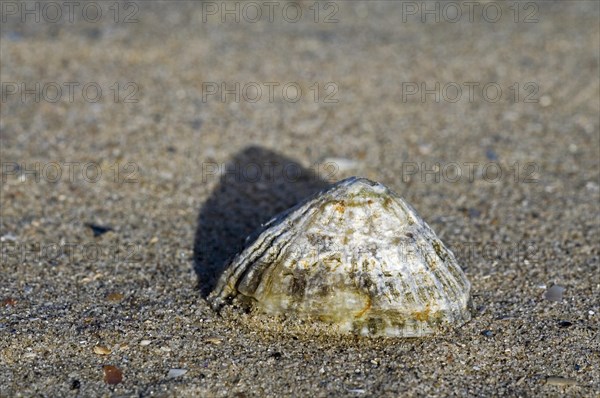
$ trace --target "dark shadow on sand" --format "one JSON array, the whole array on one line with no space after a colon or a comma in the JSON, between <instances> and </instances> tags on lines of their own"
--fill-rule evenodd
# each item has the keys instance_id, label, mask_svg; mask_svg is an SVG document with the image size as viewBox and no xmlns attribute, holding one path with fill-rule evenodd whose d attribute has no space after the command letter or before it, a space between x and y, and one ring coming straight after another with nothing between
<instances>
[{"instance_id":1,"label":"dark shadow on sand","mask_svg":"<svg viewBox=\"0 0 600 398\"><path fill-rule=\"evenodd\" d=\"M204 168L203 178L219 178L219 182L211 195L199 211L194 242L194 268L198 278L198 285L203 297L207 296L213 289L225 267L227 260L245 246L245 238L276 215L330 185L331 183L321 178L320 171L303 167L299 162L261 147L251 146L240 152L224 166L214 163ZM215 174L208 174L208 169ZM216 172L220 168L222 173Z\"/></svg>"}]
</instances>

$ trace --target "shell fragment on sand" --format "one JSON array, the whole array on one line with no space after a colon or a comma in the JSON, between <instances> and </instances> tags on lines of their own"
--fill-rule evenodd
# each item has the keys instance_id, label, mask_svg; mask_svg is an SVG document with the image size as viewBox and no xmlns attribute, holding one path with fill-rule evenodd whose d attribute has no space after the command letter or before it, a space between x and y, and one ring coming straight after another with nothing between
<instances>
[{"instance_id":1,"label":"shell fragment on sand","mask_svg":"<svg viewBox=\"0 0 600 398\"><path fill-rule=\"evenodd\" d=\"M364 178L352 177L341 181L272 219L227 266L209 300L217 310L234 298L265 313L318 321L329 323L340 332L360 335L414 337L427 335L450 326L457 326L469 320L470 284L454 257L412 207L395 193L383 185Z\"/></svg>"}]
</instances>

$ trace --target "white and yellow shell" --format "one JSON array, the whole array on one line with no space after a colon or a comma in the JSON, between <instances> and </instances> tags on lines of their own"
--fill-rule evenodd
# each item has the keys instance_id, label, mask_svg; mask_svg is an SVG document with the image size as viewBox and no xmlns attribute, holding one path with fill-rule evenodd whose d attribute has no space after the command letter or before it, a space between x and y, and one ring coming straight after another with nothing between
<instances>
[{"instance_id":1,"label":"white and yellow shell","mask_svg":"<svg viewBox=\"0 0 600 398\"><path fill-rule=\"evenodd\" d=\"M323 192L292 208L271 220L250 244L230 262L209 299L215 309L219 309L233 297L266 313L309 319L330 323L340 332L363 335L412 337L428 335L448 326L457 326L469 320L470 284L451 251L447 249L430 228L403 199L383 185L364 178L352 177L339 182Z\"/></svg>"}]
</instances>

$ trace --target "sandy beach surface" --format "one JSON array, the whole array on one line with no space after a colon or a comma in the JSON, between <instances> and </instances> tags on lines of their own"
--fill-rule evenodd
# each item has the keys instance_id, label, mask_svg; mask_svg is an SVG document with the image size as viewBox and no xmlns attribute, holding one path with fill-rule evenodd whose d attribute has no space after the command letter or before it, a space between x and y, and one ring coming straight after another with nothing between
<instances>
[{"instance_id":1,"label":"sandy beach surface","mask_svg":"<svg viewBox=\"0 0 600 398\"><path fill-rule=\"evenodd\" d=\"M0 396L318 397L477 396L556 396L595 397L600 393L600 247L599 243L600 163L600 3L593 1L545 2L396 2L392 1L158 2L2 2L0 35L1 99L0 137L2 169L0 239ZM473 320L449 332L415 340L326 335L308 323L292 326L289 319L268 319L252 313L215 314L205 300L229 257L243 247L245 237L271 217L334 182L356 174L384 183L411 203L456 256L472 284Z\"/></svg>"}]
</instances>

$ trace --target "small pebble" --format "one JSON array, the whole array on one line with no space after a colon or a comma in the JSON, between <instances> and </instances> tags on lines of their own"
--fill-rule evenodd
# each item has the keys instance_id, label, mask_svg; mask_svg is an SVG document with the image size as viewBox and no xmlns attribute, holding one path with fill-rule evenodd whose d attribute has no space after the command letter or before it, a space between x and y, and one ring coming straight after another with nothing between
<instances>
[{"instance_id":1,"label":"small pebble","mask_svg":"<svg viewBox=\"0 0 600 398\"><path fill-rule=\"evenodd\" d=\"M569 378L560 377L556 376L551 376L546 378L546 383L550 385L562 386L566 386L575 385L577 384L576 380Z\"/></svg>"},{"instance_id":2,"label":"small pebble","mask_svg":"<svg viewBox=\"0 0 600 398\"><path fill-rule=\"evenodd\" d=\"M486 337L493 337L494 335L494 333L490 330L485 330L481 332L481 336L482 335Z\"/></svg>"},{"instance_id":3,"label":"small pebble","mask_svg":"<svg viewBox=\"0 0 600 398\"><path fill-rule=\"evenodd\" d=\"M585 186L586 189L593 192L597 192L600 191L600 185L597 183L593 181L588 181Z\"/></svg>"},{"instance_id":4,"label":"small pebble","mask_svg":"<svg viewBox=\"0 0 600 398\"><path fill-rule=\"evenodd\" d=\"M170 369L167 375L167 378L176 378L185 375L188 371L189 370L183 369Z\"/></svg>"},{"instance_id":5,"label":"small pebble","mask_svg":"<svg viewBox=\"0 0 600 398\"><path fill-rule=\"evenodd\" d=\"M544 297L549 301L558 302L562 301L564 291L567 290L562 286L558 285L554 285L548 289L545 293Z\"/></svg>"},{"instance_id":6,"label":"small pebble","mask_svg":"<svg viewBox=\"0 0 600 398\"><path fill-rule=\"evenodd\" d=\"M108 294L106 297L107 300L113 302L117 302L122 300L124 296L122 293L116 292L115 292Z\"/></svg>"},{"instance_id":7,"label":"small pebble","mask_svg":"<svg viewBox=\"0 0 600 398\"><path fill-rule=\"evenodd\" d=\"M141 340L139 344L141 345L139 346L147 346L151 344L151 340Z\"/></svg>"},{"instance_id":8,"label":"small pebble","mask_svg":"<svg viewBox=\"0 0 600 398\"><path fill-rule=\"evenodd\" d=\"M222 344L222 339L217 337L210 337L205 339L206 342L211 344L218 345Z\"/></svg>"},{"instance_id":9,"label":"small pebble","mask_svg":"<svg viewBox=\"0 0 600 398\"><path fill-rule=\"evenodd\" d=\"M487 159L493 161L498 160L498 156L494 150L492 149L487 149L485 153Z\"/></svg>"},{"instance_id":10,"label":"small pebble","mask_svg":"<svg viewBox=\"0 0 600 398\"><path fill-rule=\"evenodd\" d=\"M541 106L544 107L550 106L552 102L552 100L550 96L544 95L542 96L541 96L539 101Z\"/></svg>"},{"instance_id":11,"label":"small pebble","mask_svg":"<svg viewBox=\"0 0 600 398\"><path fill-rule=\"evenodd\" d=\"M477 209L473 208L469 208L468 210L468 214L470 218L478 218L481 214L481 212Z\"/></svg>"},{"instance_id":12,"label":"small pebble","mask_svg":"<svg viewBox=\"0 0 600 398\"><path fill-rule=\"evenodd\" d=\"M85 225L91 229L93 233L93 236L96 237L100 236L108 232L113 230L111 227L98 225L91 223L86 223Z\"/></svg>"},{"instance_id":13,"label":"small pebble","mask_svg":"<svg viewBox=\"0 0 600 398\"><path fill-rule=\"evenodd\" d=\"M516 385L518 386L522 384L525 380L526 379L525 377L521 377L517 382Z\"/></svg>"},{"instance_id":14,"label":"small pebble","mask_svg":"<svg viewBox=\"0 0 600 398\"><path fill-rule=\"evenodd\" d=\"M559 322L559 326L563 328L566 328L572 326L572 322L566 321L567 320L563 320Z\"/></svg>"},{"instance_id":15,"label":"small pebble","mask_svg":"<svg viewBox=\"0 0 600 398\"><path fill-rule=\"evenodd\" d=\"M14 235L10 233L5 235L4 234L1 238L0 236L0 242L11 241L16 241L17 239L18 238Z\"/></svg>"},{"instance_id":16,"label":"small pebble","mask_svg":"<svg viewBox=\"0 0 600 398\"><path fill-rule=\"evenodd\" d=\"M15 306L17 302L16 300L10 297L8 297L2 300L2 305L5 306L9 307L11 306Z\"/></svg>"},{"instance_id":17,"label":"small pebble","mask_svg":"<svg viewBox=\"0 0 600 398\"><path fill-rule=\"evenodd\" d=\"M422 144L418 146L418 149L421 155L427 155L431 153L432 151L432 145L430 144Z\"/></svg>"},{"instance_id":18,"label":"small pebble","mask_svg":"<svg viewBox=\"0 0 600 398\"><path fill-rule=\"evenodd\" d=\"M122 371L118 368L114 366L110 365L105 365L104 367L103 365L104 379L105 383L112 385L114 385L118 384L122 382L123 376Z\"/></svg>"},{"instance_id":19,"label":"small pebble","mask_svg":"<svg viewBox=\"0 0 600 398\"><path fill-rule=\"evenodd\" d=\"M111 350L105 346L98 346L100 345L93 347L93 351L95 354L102 355L109 355L111 352Z\"/></svg>"}]
</instances>

